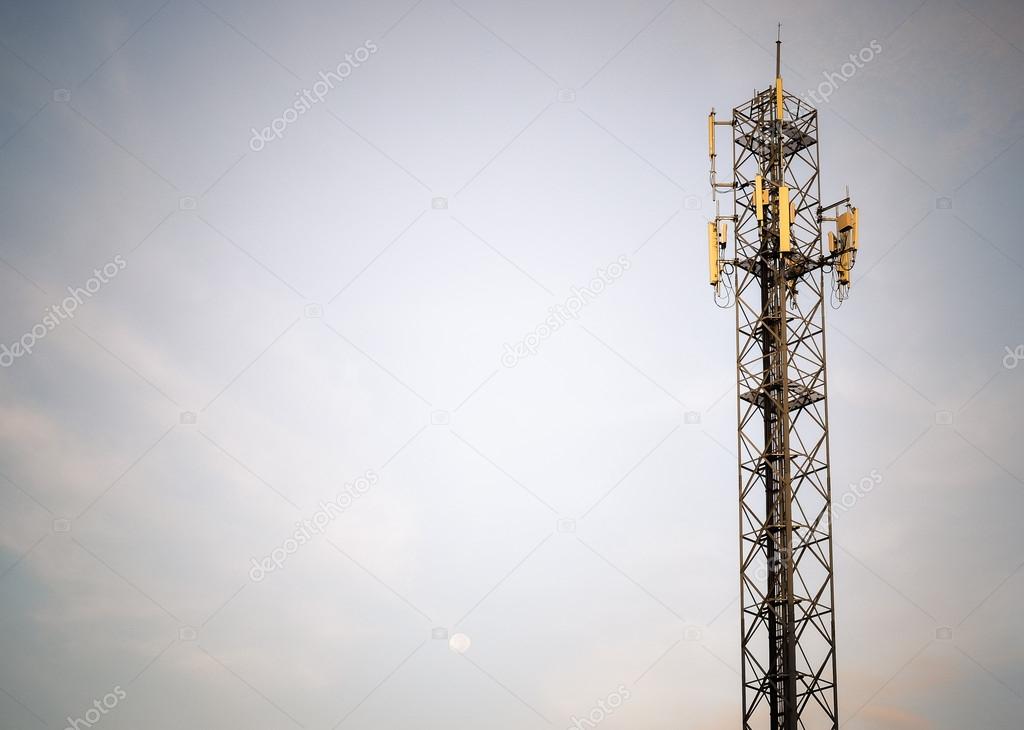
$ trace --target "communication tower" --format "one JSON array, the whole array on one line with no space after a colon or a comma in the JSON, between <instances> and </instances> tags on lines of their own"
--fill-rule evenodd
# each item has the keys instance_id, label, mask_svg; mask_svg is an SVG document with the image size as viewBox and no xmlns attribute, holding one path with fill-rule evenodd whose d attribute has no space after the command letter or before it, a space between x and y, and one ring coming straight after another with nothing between
<instances>
[{"instance_id":1,"label":"communication tower","mask_svg":"<svg viewBox=\"0 0 1024 730\"><path fill-rule=\"evenodd\" d=\"M781 41L776 42L776 82L733 110L731 120L718 120L713 108L708 119L712 193L733 193L732 216L717 215L708 225L709 277L718 305L735 309L737 344L740 580L743 730L834 730L838 729L832 531L825 337L826 300L837 306L847 297L858 248L858 212L847 197L828 206L820 205L818 112L803 99L785 92L781 75ZM732 130L732 181L717 180L716 128L724 125ZM729 221L733 226L733 257L727 258ZM829 227L826 248L821 237L827 223Z\"/></svg>"}]
</instances>

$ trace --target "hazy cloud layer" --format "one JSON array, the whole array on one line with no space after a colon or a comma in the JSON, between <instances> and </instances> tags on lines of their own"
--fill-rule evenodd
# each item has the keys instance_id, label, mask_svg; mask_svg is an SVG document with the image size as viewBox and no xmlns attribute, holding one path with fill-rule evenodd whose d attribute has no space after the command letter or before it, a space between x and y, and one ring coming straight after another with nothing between
<instances>
[{"instance_id":1,"label":"hazy cloud layer","mask_svg":"<svg viewBox=\"0 0 1024 730\"><path fill-rule=\"evenodd\" d=\"M862 248L849 303L828 313L833 479L837 499L853 493L835 522L841 718L850 730L1018 729L1024 708L1024 643L1016 620L1024 593L1024 472L1019 411L1024 401L1024 256L1017 221L1024 132L1024 11L1014 2L755 3L732 1L501 3L480 0L319 3L159 0L128 3L6 3L0 14L0 350L31 341L0 373L0 727L79 728L568 728L614 696L626 700L599 720L603 728L736 728L740 722L733 314L714 308L705 279L704 222L715 210L707 189L706 111L729 109L772 81L776 22L783 22L785 85L820 106L823 199L840 198L847 183L862 213ZM513 364L502 356L621 257L629 267ZM850 72L850 56L868 47L872 58ZM350 487L369 470L379 477L365 490ZM53 314L82 288L69 316Z\"/></svg>"}]
</instances>

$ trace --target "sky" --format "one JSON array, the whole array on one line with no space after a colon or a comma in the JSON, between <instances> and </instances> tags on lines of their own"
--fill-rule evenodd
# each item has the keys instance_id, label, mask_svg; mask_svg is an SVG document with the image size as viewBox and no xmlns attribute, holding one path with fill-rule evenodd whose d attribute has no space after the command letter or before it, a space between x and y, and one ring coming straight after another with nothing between
<instances>
[{"instance_id":1,"label":"sky","mask_svg":"<svg viewBox=\"0 0 1024 730\"><path fill-rule=\"evenodd\" d=\"M721 117L773 82L776 23L782 23L785 88L818 106L823 201L851 194L860 211L860 251L849 301L827 315L840 721L849 730L1015 729L1024 715L1024 640L1017 624L1024 593L1024 470L1019 412L1024 402L1024 253L1017 222L1024 143L1024 9L1012 1L696 2L294 1L9 2L0 3L0 728L14 728L564 728L719 729L740 727L734 314L715 308L707 282L705 223L715 210L708 188L705 117L713 105Z\"/></svg>"}]
</instances>

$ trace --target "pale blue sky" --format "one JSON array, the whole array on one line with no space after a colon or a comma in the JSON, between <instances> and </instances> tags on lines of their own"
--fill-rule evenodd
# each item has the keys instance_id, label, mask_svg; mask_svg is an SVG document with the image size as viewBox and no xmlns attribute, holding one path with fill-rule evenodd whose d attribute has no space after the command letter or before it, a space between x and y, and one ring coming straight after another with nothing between
<instances>
[{"instance_id":1,"label":"pale blue sky","mask_svg":"<svg viewBox=\"0 0 1024 730\"><path fill-rule=\"evenodd\" d=\"M108 728L565 728L624 686L630 695L602 729L737 728L740 714L733 315L714 308L705 279L706 113L736 106L773 81L775 23L782 20L786 88L803 95L873 42L882 48L820 104L822 198L836 200L848 184L861 212L861 251L850 302L828 313L833 477L837 500L867 476L881 481L835 520L840 714L849 730L1018 729L1024 710L1024 642L1016 618L1024 592L1024 459L1020 451L1024 366L1006 353L1024 352L1019 171L1024 155L1024 11L1014 2L558 2L499 3L483 0L335 3L156 0L152 2L3 2L0 15L0 344L9 348L117 256L125 265L0 374L0 728L61 730L119 687L125 695L93 724ZM621 255L630 267L531 356L505 368L501 355ZM251 567L367 469L380 480L262 581L251 580ZM250 143L321 77L372 44L370 56L257 152ZM433 630L470 637L466 653L455 653Z\"/></svg>"}]
</instances>

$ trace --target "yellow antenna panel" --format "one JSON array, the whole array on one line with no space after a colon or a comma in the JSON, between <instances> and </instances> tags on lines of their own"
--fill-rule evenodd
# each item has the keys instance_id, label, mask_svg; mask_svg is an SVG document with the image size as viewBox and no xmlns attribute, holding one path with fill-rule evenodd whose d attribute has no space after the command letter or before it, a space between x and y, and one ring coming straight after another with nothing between
<instances>
[{"instance_id":1,"label":"yellow antenna panel","mask_svg":"<svg viewBox=\"0 0 1024 730\"><path fill-rule=\"evenodd\" d=\"M780 186L778 191L779 227L779 252L786 253L791 250L791 216L792 212L790 202L790 189L786 186Z\"/></svg>"},{"instance_id":2,"label":"yellow antenna panel","mask_svg":"<svg viewBox=\"0 0 1024 730\"><path fill-rule=\"evenodd\" d=\"M708 245L709 267L709 278L711 286L717 286L719 279L719 268L718 264L719 256L719 251L717 231L715 223L709 221L708 225Z\"/></svg>"},{"instance_id":3,"label":"yellow antenna panel","mask_svg":"<svg viewBox=\"0 0 1024 730\"><path fill-rule=\"evenodd\" d=\"M715 114L713 110L709 115L708 120L708 141L709 157L713 158L716 156L715 143Z\"/></svg>"}]
</instances>

